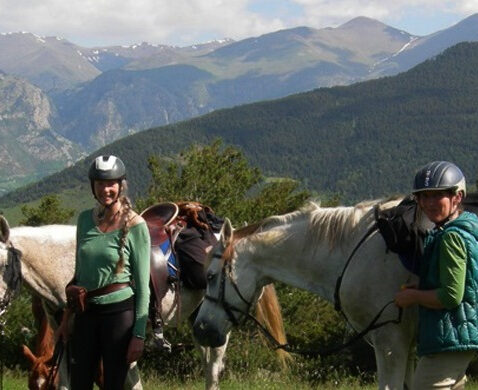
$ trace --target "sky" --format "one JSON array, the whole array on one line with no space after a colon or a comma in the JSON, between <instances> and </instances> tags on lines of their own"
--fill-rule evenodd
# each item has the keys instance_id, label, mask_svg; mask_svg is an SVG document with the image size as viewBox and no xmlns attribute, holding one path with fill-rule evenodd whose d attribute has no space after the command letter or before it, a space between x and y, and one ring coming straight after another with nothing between
<instances>
[{"instance_id":1,"label":"sky","mask_svg":"<svg viewBox=\"0 0 478 390\"><path fill-rule=\"evenodd\" d=\"M0 0L0 32L13 32L26 31L42 36L55 36L64 38L74 43L85 47L135 44L143 42L183 46L226 38L238 40L292 27L305 26L316 28L336 27L358 16L366 16L416 35L426 35L451 26L468 16L478 12L478 0L249 0L22 0Z\"/></svg>"}]
</instances>

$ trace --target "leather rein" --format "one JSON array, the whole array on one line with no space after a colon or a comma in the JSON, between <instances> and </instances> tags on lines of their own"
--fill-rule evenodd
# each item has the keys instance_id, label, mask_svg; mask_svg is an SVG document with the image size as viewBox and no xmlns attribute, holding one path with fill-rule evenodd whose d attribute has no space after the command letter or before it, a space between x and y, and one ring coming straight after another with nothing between
<instances>
[{"instance_id":1,"label":"leather rein","mask_svg":"<svg viewBox=\"0 0 478 390\"><path fill-rule=\"evenodd\" d=\"M249 319L253 321L266 337L274 346L274 349L282 349L288 352L294 353L310 357L325 356L335 353L349 346L366 335L371 331L391 323L400 324L403 311L402 307L398 309L398 316L396 319L379 322L380 317L387 307L393 304L393 300L385 304L378 312L366 328L359 332L354 329L341 307L339 295L343 276L356 252L360 247L378 228L375 222L357 244L349 256L341 273L336 282L334 297L334 308L341 313L346 322L355 332L353 336L343 344L325 349L301 349L288 343L284 344L279 343L275 338L257 318L250 313L254 302L246 300L240 291L239 287L232 277L232 266L231 262L224 262L221 268L221 276L219 292L217 297L206 294L204 298L221 306L234 326L244 323ZM225 285L227 279L238 296L248 307L244 310L228 303L225 298ZM235 312L243 315L244 319L241 321L236 317ZM223 261L221 256L215 255L212 257Z\"/></svg>"}]
</instances>

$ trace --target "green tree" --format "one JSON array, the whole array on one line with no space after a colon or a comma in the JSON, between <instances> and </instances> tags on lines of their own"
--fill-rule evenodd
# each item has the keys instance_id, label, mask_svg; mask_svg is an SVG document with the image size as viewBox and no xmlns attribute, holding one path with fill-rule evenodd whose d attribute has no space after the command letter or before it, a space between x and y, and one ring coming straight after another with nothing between
<instances>
[{"instance_id":1,"label":"green tree","mask_svg":"<svg viewBox=\"0 0 478 390\"><path fill-rule=\"evenodd\" d=\"M150 205L164 201L173 201L184 200L197 201L212 207L217 214L227 216L235 223L254 222L269 215L289 212L301 206L310 195L309 191L299 189L299 182L289 179L266 180L258 168L251 167L241 151L231 146L225 146L219 139L206 146L193 146L181 153L179 161L172 161L153 156L148 159L149 166L152 176L152 180L146 197L136 202L139 209L143 209Z\"/></svg>"},{"instance_id":2,"label":"green tree","mask_svg":"<svg viewBox=\"0 0 478 390\"><path fill-rule=\"evenodd\" d=\"M27 205L22 206L21 211L25 218L18 223L21 225L36 226L52 224L60 224L67 223L74 214L74 210L65 208L62 207L59 197L54 194L43 196L38 207L31 207Z\"/></svg>"}]
</instances>

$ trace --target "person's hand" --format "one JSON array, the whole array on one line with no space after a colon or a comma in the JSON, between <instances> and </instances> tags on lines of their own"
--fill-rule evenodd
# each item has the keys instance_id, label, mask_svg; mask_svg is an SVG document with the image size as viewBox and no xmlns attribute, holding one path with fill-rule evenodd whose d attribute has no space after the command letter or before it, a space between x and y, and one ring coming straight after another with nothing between
<instances>
[{"instance_id":1,"label":"person's hand","mask_svg":"<svg viewBox=\"0 0 478 390\"><path fill-rule=\"evenodd\" d=\"M144 347L144 340L137 337L133 336L130 341L128 348L126 359L127 359L127 363L130 364L136 361L141 357Z\"/></svg>"},{"instance_id":2,"label":"person's hand","mask_svg":"<svg viewBox=\"0 0 478 390\"><path fill-rule=\"evenodd\" d=\"M414 286L402 286L402 289L395 295L395 299L394 301L397 306L401 308L406 308L414 304L418 303L417 296L418 291L420 291L413 287L416 287Z\"/></svg>"}]
</instances>

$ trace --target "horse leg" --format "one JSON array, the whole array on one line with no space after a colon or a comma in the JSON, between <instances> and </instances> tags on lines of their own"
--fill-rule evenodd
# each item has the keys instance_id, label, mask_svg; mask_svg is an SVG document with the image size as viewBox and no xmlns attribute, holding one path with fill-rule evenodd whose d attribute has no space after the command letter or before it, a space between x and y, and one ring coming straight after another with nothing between
<instances>
[{"instance_id":1,"label":"horse leg","mask_svg":"<svg viewBox=\"0 0 478 390\"><path fill-rule=\"evenodd\" d=\"M140 378L139 371L138 367L136 362L131 363L131 364L129 369L127 375L124 387L125 390L142 390L143 388Z\"/></svg>"},{"instance_id":2,"label":"horse leg","mask_svg":"<svg viewBox=\"0 0 478 390\"><path fill-rule=\"evenodd\" d=\"M230 332L226 338L226 342L222 346L214 348L209 348L209 358L207 362L206 373L206 390L219 390L219 377L224 368L224 357L226 349L228 344Z\"/></svg>"},{"instance_id":3,"label":"horse leg","mask_svg":"<svg viewBox=\"0 0 478 390\"><path fill-rule=\"evenodd\" d=\"M413 343L413 336L411 337L410 333L404 330L401 325L390 325L383 328L379 328L371 334L370 338L374 348L377 366L378 384L379 390L403 390L405 384L406 378L410 372L410 353Z\"/></svg>"},{"instance_id":4,"label":"horse leg","mask_svg":"<svg viewBox=\"0 0 478 390\"><path fill-rule=\"evenodd\" d=\"M225 344L221 346L216 348L204 347L199 344L193 336L195 347L200 351L204 375L205 375L205 390L219 390L219 377L224 368L224 357L228 342L230 333L227 336Z\"/></svg>"}]
</instances>

